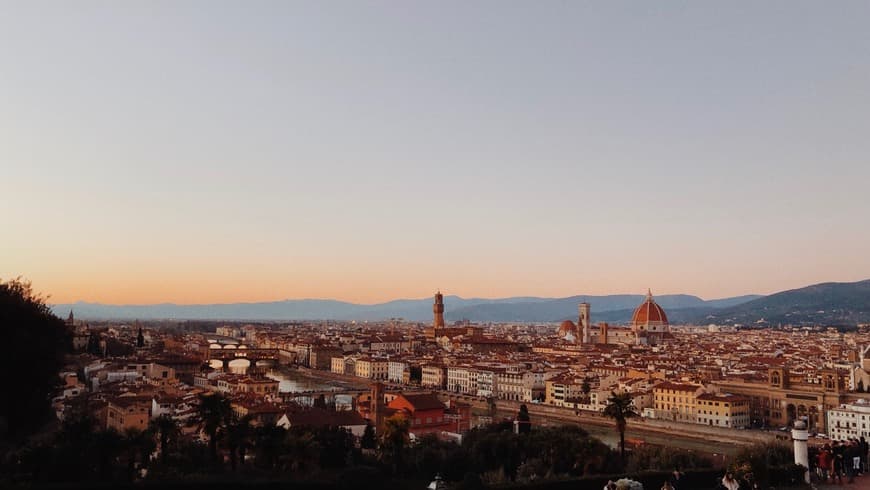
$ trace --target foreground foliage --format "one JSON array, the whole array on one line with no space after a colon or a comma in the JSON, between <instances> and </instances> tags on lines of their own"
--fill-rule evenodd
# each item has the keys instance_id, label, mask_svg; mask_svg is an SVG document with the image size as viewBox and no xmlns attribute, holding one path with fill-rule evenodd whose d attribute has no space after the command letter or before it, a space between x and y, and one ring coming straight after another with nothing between
<instances>
[{"instance_id":1,"label":"foreground foliage","mask_svg":"<svg viewBox=\"0 0 870 490\"><path fill-rule=\"evenodd\" d=\"M59 383L58 374L64 363L64 357L71 349L71 338L63 321L54 315L46 304L45 299L34 292L30 283L19 279L0 283L0 331L3 335L5 344L11 348L0 357L0 371L7 373L4 395L0 397L0 447L5 443L17 443L38 430L46 423L53 419L50 402L50 397Z\"/></svg>"}]
</instances>

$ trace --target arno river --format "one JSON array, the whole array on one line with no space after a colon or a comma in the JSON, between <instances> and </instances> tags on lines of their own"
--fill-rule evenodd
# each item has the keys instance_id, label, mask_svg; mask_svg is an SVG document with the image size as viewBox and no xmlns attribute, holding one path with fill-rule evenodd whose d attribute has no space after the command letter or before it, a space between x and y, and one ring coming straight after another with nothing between
<instances>
[{"instance_id":1,"label":"arno river","mask_svg":"<svg viewBox=\"0 0 870 490\"><path fill-rule=\"evenodd\" d=\"M315 376L313 371L287 368L277 368L269 372L268 377L279 381L279 392L286 393L300 393L299 401L303 403L311 403L304 396L306 392L343 391L347 390L364 389L368 387L368 383L364 381L356 383L346 380ZM677 434L669 435L638 431L630 422L626 435L627 439L643 440L647 444L662 446L678 447L695 451L713 457L720 464L727 462L727 458L736 453L741 446L736 444L700 440L696 438L682 437ZM612 447L618 447L618 436L610 424L604 425L581 424L590 434ZM558 425L567 421L556 420L545 417L542 425ZM345 396L341 396L336 401L341 404L349 403L349 395L345 401ZM499 416L509 416L514 414L503 413L499 412Z\"/></svg>"}]
</instances>

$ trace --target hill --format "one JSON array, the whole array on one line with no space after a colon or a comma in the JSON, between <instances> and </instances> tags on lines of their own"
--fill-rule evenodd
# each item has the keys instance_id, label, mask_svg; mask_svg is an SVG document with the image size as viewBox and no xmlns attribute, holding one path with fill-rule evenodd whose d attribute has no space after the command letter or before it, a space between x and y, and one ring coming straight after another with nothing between
<instances>
[{"instance_id":1,"label":"hill","mask_svg":"<svg viewBox=\"0 0 870 490\"><path fill-rule=\"evenodd\" d=\"M695 312L686 319L691 322L702 324L712 323L768 326L785 325L853 325L861 323L870 323L870 280L849 283L823 283L777 293L740 304L715 310Z\"/></svg>"}]
</instances>

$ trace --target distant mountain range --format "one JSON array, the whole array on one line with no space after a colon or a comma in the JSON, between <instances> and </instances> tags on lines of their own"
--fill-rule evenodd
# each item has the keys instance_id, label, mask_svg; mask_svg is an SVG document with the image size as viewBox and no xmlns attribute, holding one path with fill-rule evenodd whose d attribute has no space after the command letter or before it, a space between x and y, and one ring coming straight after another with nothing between
<instances>
[{"instance_id":1,"label":"distant mountain range","mask_svg":"<svg viewBox=\"0 0 870 490\"><path fill-rule=\"evenodd\" d=\"M813 324L851 325L870 322L870 280L853 283L825 283L766 296L750 295L706 301L695 296L682 294L655 296L656 301L666 310L671 323L767 325L790 324L796 325ZM65 318L72 309L77 318L96 320L223 320L278 321L326 319L349 321L374 321L395 318L425 322L432 319L432 298L399 300L373 305L364 305L332 300L290 300L269 302L195 305L158 304L150 305L110 305L81 302L53 306L54 313ZM592 322L606 321L618 324L628 322L634 309L645 299L644 295L609 295L599 296L580 295L563 298L517 297L498 299L463 298L449 295L444 298L447 321L465 319L477 322L555 322L567 319L576 320L578 303L586 301L592 304Z\"/></svg>"},{"instance_id":2,"label":"distant mountain range","mask_svg":"<svg viewBox=\"0 0 870 490\"><path fill-rule=\"evenodd\" d=\"M852 325L870 323L870 280L849 283L823 283L777 293L728 307L706 311L685 312L684 322L703 324L712 323L720 324L765 325Z\"/></svg>"},{"instance_id":3,"label":"distant mountain range","mask_svg":"<svg viewBox=\"0 0 870 490\"><path fill-rule=\"evenodd\" d=\"M311 320L315 319L373 321L397 318L413 321L430 321L432 317L432 298L410 300L398 300L372 305L364 305L332 300L290 300L271 302L193 305L179 305L167 303L150 305L111 305L81 302L53 306L54 313L65 318L72 309L77 318L97 320L160 320L167 319L190 320L243 320L260 321ZM595 314L633 309L645 299L643 295L583 296L563 298L516 297L499 299L462 298L457 296L445 296L446 319L450 321L465 319L477 322L548 322L577 317L577 304L585 301L592 304L594 318ZM655 298L665 309L698 308L714 308L730 306L754 299L760 296L747 296L708 301L689 295L664 295Z\"/></svg>"},{"instance_id":4,"label":"distant mountain range","mask_svg":"<svg viewBox=\"0 0 870 490\"><path fill-rule=\"evenodd\" d=\"M507 322L561 321L567 319L576 320L578 313L578 303L587 302L591 304L593 321L625 322L629 321L635 308L645 300L645 295L612 295L598 296L580 295L565 298L518 302L507 299L485 304L478 304L447 310L446 319L468 319L474 321ZM655 299L667 312L672 310L693 309L713 310L737 305L762 297L758 295L752 295L706 301L691 295L679 294L656 296Z\"/></svg>"}]
</instances>

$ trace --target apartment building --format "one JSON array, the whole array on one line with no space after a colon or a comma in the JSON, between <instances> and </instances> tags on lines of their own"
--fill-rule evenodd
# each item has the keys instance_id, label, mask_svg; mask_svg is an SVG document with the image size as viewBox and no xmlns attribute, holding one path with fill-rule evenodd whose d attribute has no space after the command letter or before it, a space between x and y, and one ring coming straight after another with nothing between
<instances>
[{"instance_id":1,"label":"apartment building","mask_svg":"<svg viewBox=\"0 0 870 490\"><path fill-rule=\"evenodd\" d=\"M421 386L440 389L444 389L447 382L447 370L443 365L437 364L430 364L422 366L421 381Z\"/></svg>"},{"instance_id":2,"label":"apartment building","mask_svg":"<svg viewBox=\"0 0 870 490\"><path fill-rule=\"evenodd\" d=\"M870 403L865 399L861 399L853 403L843 404L837 408L828 410L828 435L831 439L840 440L856 439L862 437L866 440L870 440Z\"/></svg>"},{"instance_id":3,"label":"apartment building","mask_svg":"<svg viewBox=\"0 0 870 490\"><path fill-rule=\"evenodd\" d=\"M707 393L696 396L695 409L698 424L732 428L743 428L750 426L750 401L749 397L739 395L711 393Z\"/></svg>"}]
</instances>

